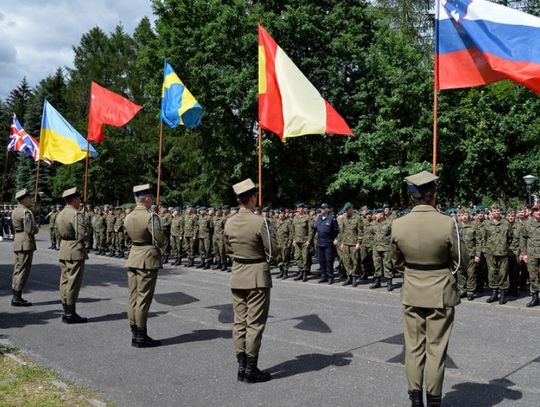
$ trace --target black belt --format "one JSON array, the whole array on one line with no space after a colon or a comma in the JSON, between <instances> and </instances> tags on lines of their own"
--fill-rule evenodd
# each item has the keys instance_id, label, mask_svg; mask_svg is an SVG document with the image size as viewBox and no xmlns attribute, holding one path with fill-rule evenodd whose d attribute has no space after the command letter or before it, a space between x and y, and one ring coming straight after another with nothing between
<instances>
[{"instance_id":1,"label":"black belt","mask_svg":"<svg viewBox=\"0 0 540 407\"><path fill-rule=\"evenodd\" d=\"M405 267L416 270L427 271L431 271L450 268L449 264L447 263L435 264L421 264L411 263L405 262Z\"/></svg>"},{"instance_id":2,"label":"black belt","mask_svg":"<svg viewBox=\"0 0 540 407\"><path fill-rule=\"evenodd\" d=\"M151 243L140 243L132 242L132 245L135 246L153 246L153 244Z\"/></svg>"},{"instance_id":3,"label":"black belt","mask_svg":"<svg viewBox=\"0 0 540 407\"><path fill-rule=\"evenodd\" d=\"M238 258L234 258L234 261L240 264L253 264L264 263L267 261L264 259L248 259Z\"/></svg>"}]
</instances>

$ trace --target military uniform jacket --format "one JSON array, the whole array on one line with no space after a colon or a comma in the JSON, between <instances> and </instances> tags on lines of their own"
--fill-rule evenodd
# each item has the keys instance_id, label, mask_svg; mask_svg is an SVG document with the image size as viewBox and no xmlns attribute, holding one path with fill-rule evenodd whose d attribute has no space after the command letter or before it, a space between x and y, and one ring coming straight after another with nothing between
<instances>
[{"instance_id":1,"label":"military uniform jacket","mask_svg":"<svg viewBox=\"0 0 540 407\"><path fill-rule=\"evenodd\" d=\"M170 213L164 213L166 214L159 215L160 220L162 229L166 234L170 234L170 230L172 222L172 218L173 219Z\"/></svg>"},{"instance_id":2,"label":"military uniform jacket","mask_svg":"<svg viewBox=\"0 0 540 407\"><path fill-rule=\"evenodd\" d=\"M511 224L506 219L502 219L498 221L492 220L484 221L482 242L483 248L482 252L494 256L506 256L509 254L511 239L512 241L512 231Z\"/></svg>"},{"instance_id":3,"label":"military uniform jacket","mask_svg":"<svg viewBox=\"0 0 540 407\"><path fill-rule=\"evenodd\" d=\"M299 243L305 243L309 241L310 243L313 239L314 233L314 225L311 216L310 217L308 214L295 216L292 222L293 228L293 241Z\"/></svg>"},{"instance_id":4,"label":"military uniform jacket","mask_svg":"<svg viewBox=\"0 0 540 407\"><path fill-rule=\"evenodd\" d=\"M52 230L53 229L57 226L55 226L56 219L58 215L58 213L56 212L52 212L50 213L49 222L49 226Z\"/></svg>"},{"instance_id":5,"label":"military uniform jacket","mask_svg":"<svg viewBox=\"0 0 540 407\"><path fill-rule=\"evenodd\" d=\"M234 259L261 260L252 264L242 264L233 260L232 272L229 285L233 289L244 289L267 288L272 287L272 281L270 273L270 266L267 261L267 257L274 257L278 255L278 245L272 228L268 224L269 230L263 218L254 214L251 210L245 208L241 208L238 213L228 219L225 225L224 235L227 252Z\"/></svg>"},{"instance_id":6,"label":"military uniform jacket","mask_svg":"<svg viewBox=\"0 0 540 407\"><path fill-rule=\"evenodd\" d=\"M19 204L13 212L12 217L12 221L15 232L13 247L14 252L25 251L36 251L35 234L39 232L39 228L35 225L33 213L28 209Z\"/></svg>"},{"instance_id":7,"label":"military uniform jacket","mask_svg":"<svg viewBox=\"0 0 540 407\"><path fill-rule=\"evenodd\" d=\"M519 222L514 221L511 225L511 234L512 236L509 248L510 248L509 254L518 257L520 253L520 244L521 230L522 224Z\"/></svg>"},{"instance_id":8,"label":"military uniform jacket","mask_svg":"<svg viewBox=\"0 0 540 407\"><path fill-rule=\"evenodd\" d=\"M409 214L397 219L393 223L391 235L391 258L397 271L404 273L404 281L401 290L401 301L404 305L428 308L441 308L452 307L460 303L457 288L457 281L451 270L454 263L460 262L460 269L468 266L468 253L464 244L460 245L461 251L457 249L459 244L454 222L451 217L439 213L430 205L416 205ZM415 269L413 265L427 265L434 266L441 265L441 269L431 270L423 270Z\"/></svg>"},{"instance_id":9,"label":"military uniform jacket","mask_svg":"<svg viewBox=\"0 0 540 407\"><path fill-rule=\"evenodd\" d=\"M392 226L393 221L387 218L383 220L379 221L374 221L371 229L373 242L373 250L378 251L390 251L391 236Z\"/></svg>"},{"instance_id":10,"label":"military uniform jacket","mask_svg":"<svg viewBox=\"0 0 540 407\"><path fill-rule=\"evenodd\" d=\"M182 237L183 233L183 218L181 216L173 217L173 218L171 222L171 236L176 237Z\"/></svg>"},{"instance_id":11,"label":"military uniform jacket","mask_svg":"<svg viewBox=\"0 0 540 407\"><path fill-rule=\"evenodd\" d=\"M106 231L109 232L114 232L114 227L116 220L116 216L114 215L107 215L106 218L105 223L106 221Z\"/></svg>"},{"instance_id":12,"label":"military uniform jacket","mask_svg":"<svg viewBox=\"0 0 540 407\"><path fill-rule=\"evenodd\" d=\"M216 215L213 220L213 228L214 236L218 237L222 237L224 234L224 229L226 221L227 220L225 216L221 216L217 217Z\"/></svg>"},{"instance_id":13,"label":"military uniform jacket","mask_svg":"<svg viewBox=\"0 0 540 407\"><path fill-rule=\"evenodd\" d=\"M533 220L523 223L521 228L520 239L520 255L526 255L532 258L540 258L540 222L538 222L533 219Z\"/></svg>"},{"instance_id":14,"label":"military uniform jacket","mask_svg":"<svg viewBox=\"0 0 540 407\"><path fill-rule=\"evenodd\" d=\"M87 237L87 230L84 215L76 209L70 205L67 205L58 215L56 222L56 228L61 238L61 241L59 251L59 260L74 261L81 261L87 259L88 257L85 246L85 241Z\"/></svg>"},{"instance_id":15,"label":"military uniform jacket","mask_svg":"<svg viewBox=\"0 0 540 407\"><path fill-rule=\"evenodd\" d=\"M367 249L369 249L373 247L373 240L372 229L374 222L365 218L362 220L363 224L363 228L362 245Z\"/></svg>"},{"instance_id":16,"label":"military uniform jacket","mask_svg":"<svg viewBox=\"0 0 540 407\"><path fill-rule=\"evenodd\" d=\"M97 231L98 231L102 232L106 230L106 215L101 214L95 216L95 225L94 229Z\"/></svg>"},{"instance_id":17,"label":"military uniform jacket","mask_svg":"<svg viewBox=\"0 0 540 407\"><path fill-rule=\"evenodd\" d=\"M161 255L160 248L164 247L167 239L161 227L160 219L158 215L149 211L144 205L138 205L131 213L126 216L124 223L124 227L132 243L127 262L127 268L133 268L151 270L158 270L161 266Z\"/></svg>"},{"instance_id":18,"label":"military uniform jacket","mask_svg":"<svg viewBox=\"0 0 540 407\"><path fill-rule=\"evenodd\" d=\"M465 223L461 222L460 226L462 233L463 241L466 247L470 257L474 257L475 256L480 257L482 253L481 248L481 238L477 234L477 229L474 224L470 223Z\"/></svg>"},{"instance_id":19,"label":"military uniform jacket","mask_svg":"<svg viewBox=\"0 0 540 407\"><path fill-rule=\"evenodd\" d=\"M361 219L356 213L351 216L344 215L339 226L339 234L338 241L343 244L348 245L354 245L362 243L363 225Z\"/></svg>"},{"instance_id":20,"label":"military uniform jacket","mask_svg":"<svg viewBox=\"0 0 540 407\"><path fill-rule=\"evenodd\" d=\"M212 218L209 216L201 216L198 221L197 233L196 237L201 238L210 238L212 235Z\"/></svg>"},{"instance_id":21,"label":"military uniform jacket","mask_svg":"<svg viewBox=\"0 0 540 407\"><path fill-rule=\"evenodd\" d=\"M114 230L116 233L121 232L123 231L123 227L125 219L125 215L121 215L116 218L114 226Z\"/></svg>"},{"instance_id":22,"label":"military uniform jacket","mask_svg":"<svg viewBox=\"0 0 540 407\"><path fill-rule=\"evenodd\" d=\"M184 220L184 235L187 237L193 237L197 236L198 222L197 216L195 214L191 214L189 215L185 215Z\"/></svg>"},{"instance_id":23,"label":"military uniform jacket","mask_svg":"<svg viewBox=\"0 0 540 407\"><path fill-rule=\"evenodd\" d=\"M484 232L483 232L486 221L477 221L477 220L473 222L473 223L476 230L476 235L480 242L480 244L482 244L482 250L481 248L482 253L485 253L485 245L483 245L482 242L484 238Z\"/></svg>"},{"instance_id":24,"label":"military uniform jacket","mask_svg":"<svg viewBox=\"0 0 540 407\"><path fill-rule=\"evenodd\" d=\"M292 245L292 222L288 219L277 219L274 224L275 225L276 239L280 247L284 248L288 247Z\"/></svg>"}]
</instances>

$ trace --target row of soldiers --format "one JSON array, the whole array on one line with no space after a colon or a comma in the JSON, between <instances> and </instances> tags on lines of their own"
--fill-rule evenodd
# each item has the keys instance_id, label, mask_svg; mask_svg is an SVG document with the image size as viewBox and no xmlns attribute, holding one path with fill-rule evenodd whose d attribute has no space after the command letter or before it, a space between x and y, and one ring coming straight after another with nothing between
<instances>
[{"instance_id":1,"label":"row of soldiers","mask_svg":"<svg viewBox=\"0 0 540 407\"><path fill-rule=\"evenodd\" d=\"M13 240L15 234L14 227L12 221L12 215L17 206L14 205L2 205L0 208L0 237L6 240Z\"/></svg>"},{"instance_id":2,"label":"row of soldiers","mask_svg":"<svg viewBox=\"0 0 540 407\"><path fill-rule=\"evenodd\" d=\"M466 270L458 275L460 295L472 300L487 287L492 291L487 301L504 304L509 296L518 297L519 290L525 291L529 279L532 299L528 306L539 305L537 261L540 257L540 229L537 241L534 217L537 207L502 212L498 204L488 208L479 205L475 208L449 209L446 213L455 218L460 227L469 252L474 254ZM396 286L392 283L396 273L390 259L390 239L393 219L406 214L408 210L394 211L387 205L372 211L364 207L357 211L351 203L346 203L336 216L338 226L333 245L337 253L339 276L344 278L343 286L370 283L370 288L379 288L385 280L387 290L392 291ZM224 226L227 219L238 211L237 207L222 206L211 208L202 207L170 208L162 204L159 208L152 206L151 211L158 212L167 243L162 253L162 264L173 260L173 265L182 265L182 259L187 259L187 267L195 267L195 257L200 256L198 268L227 270L231 263L227 256L224 241ZM294 258L299 269L294 279L307 281L311 272L313 256L317 256L318 238L316 223L326 208L309 208L303 204L298 204L295 211L284 209L256 208L255 213L265 218L274 229L279 247L279 255L274 261L279 270L278 278L288 279L291 262ZM105 206L95 208L87 207L85 213L89 230L87 248L95 250L97 254L113 256L123 258L130 247L129 239L123 227L124 218L132 209L119 207ZM58 237L54 230L54 213L60 208L54 208L48 216L51 224L51 248L57 245ZM321 282L334 283L334 273L332 264L332 271L321 277Z\"/></svg>"}]
</instances>

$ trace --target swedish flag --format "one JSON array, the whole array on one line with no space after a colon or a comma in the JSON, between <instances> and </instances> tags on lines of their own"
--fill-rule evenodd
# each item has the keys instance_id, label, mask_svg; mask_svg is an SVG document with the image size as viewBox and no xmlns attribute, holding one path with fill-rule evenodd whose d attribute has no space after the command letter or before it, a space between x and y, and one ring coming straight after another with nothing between
<instances>
[{"instance_id":1,"label":"swedish flag","mask_svg":"<svg viewBox=\"0 0 540 407\"><path fill-rule=\"evenodd\" d=\"M172 68L165 59L164 68L164 78L162 90L161 120L171 128L174 128L181 124L188 128L194 128L199 126L203 114L203 110L201 106L189 91L184 85Z\"/></svg>"}]
</instances>

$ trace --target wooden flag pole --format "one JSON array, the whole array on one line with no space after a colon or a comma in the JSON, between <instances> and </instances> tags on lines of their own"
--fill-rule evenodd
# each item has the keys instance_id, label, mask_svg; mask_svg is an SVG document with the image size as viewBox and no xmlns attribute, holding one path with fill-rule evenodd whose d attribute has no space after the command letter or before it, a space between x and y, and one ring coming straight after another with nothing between
<instances>
[{"instance_id":1,"label":"wooden flag pole","mask_svg":"<svg viewBox=\"0 0 540 407\"><path fill-rule=\"evenodd\" d=\"M39 180L40 174L40 164L41 160L39 159L37 160L36 169L36 181L35 185L34 202L34 210L36 210L37 212L38 202Z\"/></svg>"},{"instance_id":2,"label":"wooden flag pole","mask_svg":"<svg viewBox=\"0 0 540 407\"><path fill-rule=\"evenodd\" d=\"M8 163L9 157L9 150L6 149L6 152L4 170L2 180L2 186L0 198L0 202L3 204L5 181L7 174Z\"/></svg>"},{"instance_id":3,"label":"wooden flag pole","mask_svg":"<svg viewBox=\"0 0 540 407\"><path fill-rule=\"evenodd\" d=\"M158 207L160 203L160 196L161 190L160 186L161 180L161 171L162 161L163 139L163 123L160 119L160 129L159 144L158 165L157 191L156 204Z\"/></svg>"},{"instance_id":4,"label":"wooden flag pole","mask_svg":"<svg viewBox=\"0 0 540 407\"><path fill-rule=\"evenodd\" d=\"M85 206L86 207L88 195L88 188L89 168L89 162L90 152L89 148L90 144L87 139L87 153L85 163L85 168L84 187L83 202Z\"/></svg>"},{"instance_id":5,"label":"wooden flag pole","mask_svg":"<svg viewBox=\"0 0 540 407\"><path fill-rule=\"evenodd\" d=\"M258 203L259 207L262 207L262 132L260 123L259 121L258 130L258 178L259 190Z\"/></svg>"}]
</instances>

